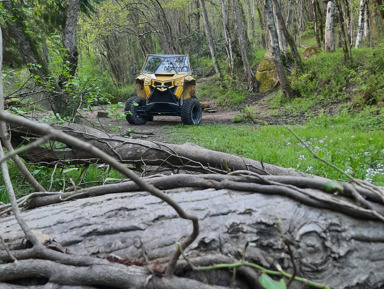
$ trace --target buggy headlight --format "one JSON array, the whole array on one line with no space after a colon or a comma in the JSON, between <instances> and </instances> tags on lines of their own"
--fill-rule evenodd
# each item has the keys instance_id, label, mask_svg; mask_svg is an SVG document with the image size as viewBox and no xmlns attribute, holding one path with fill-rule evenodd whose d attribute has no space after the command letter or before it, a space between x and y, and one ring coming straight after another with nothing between
<instances>
[{"instance_id":1,"label":"buggy headlight","mask_svg":"<svg viewBox=\"0 0 384 289\"><path fill-rule=\"evenodd\" d=\"M151 85L151 79L149 78L145 78L144 83L144 85Z\"/></svg>"},{"instance_id":2,"label":"buggy headlight","mask_svg":"<svg viewBox=\"0 0 384 289\"><path fill-rule=\"evenodd\" d=\"M175 83L175 86L183 86L184 82L184 78L178 78L180 79L176 79L174 83Z\"/></svg>"}]
</instances>

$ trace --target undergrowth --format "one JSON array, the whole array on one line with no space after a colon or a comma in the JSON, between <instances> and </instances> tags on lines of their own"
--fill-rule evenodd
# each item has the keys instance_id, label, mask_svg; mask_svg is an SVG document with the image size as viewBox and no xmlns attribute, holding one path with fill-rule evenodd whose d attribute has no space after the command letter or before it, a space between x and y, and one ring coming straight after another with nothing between
<instances>
[{"instance_id":1,"label":"undergrowth","mask_svg":"<svg viewBox=\"0 0 384 289\"><path fill-rule=\"evenodd\" d=\"M80 188L88 187L92 186L118 182L124 178L120 173L112 169L107 165L101 164L68 166L64 168L59 168L36 165L29 165L28 167L32 174L47 191L54 191L63 192L67 189L73 186L73 183ZM18 198L32 192L32 188L19 171L13 162L8 161L8 165L16 196ZM0 203L8 203L9 201L5 186L6 185L0 185ZM0 171L0 177L2 180L2 175Z\"/></svg>"}]
</instances>

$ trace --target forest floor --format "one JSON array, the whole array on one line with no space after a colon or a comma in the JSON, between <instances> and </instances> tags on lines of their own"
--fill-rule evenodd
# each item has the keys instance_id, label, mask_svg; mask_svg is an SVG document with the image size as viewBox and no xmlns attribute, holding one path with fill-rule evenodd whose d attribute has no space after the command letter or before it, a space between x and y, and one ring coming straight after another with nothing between
<instances>
[{"instance_id":1,"label":"forest floor","mask_svg":"<svg viewBox=\"0 0 384 289\"><path fill-rule=\"evenodd\" d=\"M214 99L199 99L207 108L203 110L203 115L200 125L212 125L216 124L223 125L244 125L244 122L234 123L234 117L243 115L242 110L247 106L252 108L252 114L260 121L265 122L270 125L279 124L297 124L303 122L303 117L299 115L294 116L277 114L274 110L269 109L267 101L274 94L261 94L257 93L236 107L224 108L217 106ZM167 134L163 128L165 126L173 126L180 125L181 121L180 117L174 116L155 116L153 121L148 122L144 125L131 125L123 119L119 124L122 127L117 131L110 130L117 124L115 119L108 117L98 119L103 129L108 131L112 134L120 132L126 135L127 130L130 137L135 138L141 138L153 141L167 142ZM97 120L96 115L97 109L91 114L87 114L86 120L81 122L85 124L89 122L94 124Z\"/></svg>"}]
</instances>

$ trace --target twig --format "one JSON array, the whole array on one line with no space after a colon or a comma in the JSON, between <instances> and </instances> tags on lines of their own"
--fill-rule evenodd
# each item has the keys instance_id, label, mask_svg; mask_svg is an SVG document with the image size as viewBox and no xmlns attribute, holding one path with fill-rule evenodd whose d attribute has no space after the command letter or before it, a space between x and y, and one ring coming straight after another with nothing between
<instances>
[{"instance_id":1,"label":"twig","mask_svg":"<svg viewBox=\"0 0 384 289\"><path fill-rule=\"evenodd\" d=\"M297 269L296 262L295 263L293 252L291 248L290 240L286 238L284 238L284 243L286 244L290 258L293 268L292 276L290 278L287 283L287 288L289 288L291 284L295 279L297 273Z\"/></svg>"},{"instance_id":2,"label":"twig","mask_svg":"<svg viewBox=\"0 0 384 289\"><path fill-rule=\"evenodd\" d=\"M295 281L298 281L303 283L307 286L316 288L325 289L331 289L331 287L326 286L328 285L321 284L307 280L307 279L299 277L295 277ZM283 277L290 278L292 277L292 275L282 270L281 266L277 264L276 267Z\"/></svg>"},{"instance_id":3,"label":"twig","mask_svg":"<svg viewBox=\"0 0 384 289\"><path fill-rule=\"evenodd\" d=\"M8 255L13 262L17 262L17 259L15 257L9 249L8 245L4 242L3 238L0 235L0 241L2 244Z\"/></svg>"},{"instance_id":4,"label":"twig","mask_svg":"<svg viewBox=\"0 0 384 289\"><path fill-rule=\"evenodd\" d=\"M220 269L229 268L236 268L244 266L259 270L264 273L269 275L289 278L293 276L287 273L282 270L280 265L276 265L277 271L270 270L256 264L244 261L236 263L228 264L217 264L210 266L194 266L188 258L184 253L179 243L176 244L178 249L192 270L197 271L204 271ZM294 276L294 280L301 282L308 286L316 288L325 289L332 289L325 285L310 281L306 279Z\"/></svg>"},{"instance_id":5,"label":"twig","mask_svg":"<svg viewBox=\"0 0 384 289\"><path fill-rule=\"evenodd\" d=\"M13 157L21 153L32 149L38 147L43 144L47 142L50 138L49 134L29 144L18 148L4 155L4 157L0 158L0 164L8 159Z\"/></svg>"},{"instance_id":6,"label":"twig","mask_svg":"<svg viewBox=\"0 0 384 289\"><path fill-rule=\"evenodd\" d=\"M182 244L183 251L195 240L199 233L199 223L198 218L185 212L179 204L170 197L152 185L142 179L131 170L117 161L111 156L90 144L82 141L74 137L59 131L47 125L37 123L11 114L3 111L0 115L0 120L14 123L28 128L44 136L48 136L52 139L88 152L95 156L99 157L103 162L110 164L113 168L126 176L135 182L140 188L161 199L171 206L181 218L189 220L192 222L193 228L192 232ZM20 216L20 211L15 200L11 200L15 205L12 206L18 221L24 232L28 238L32 238L31 242L35 245L40 246L35 236L32 234L27 226ZM168 278L173 275L177 261L180 255L180 251L176 250L171 258L165 274Z\"/></svg>"}]
</instances>

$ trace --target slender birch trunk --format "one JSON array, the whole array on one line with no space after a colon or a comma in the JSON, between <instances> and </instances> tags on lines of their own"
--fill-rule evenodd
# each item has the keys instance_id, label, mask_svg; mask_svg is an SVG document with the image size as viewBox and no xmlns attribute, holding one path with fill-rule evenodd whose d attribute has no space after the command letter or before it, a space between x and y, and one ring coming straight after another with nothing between
<instances>
[{"instance_id":1,"label":"slender birch trunk","mask_svg":"<svg viewBox=\"0 0 384 289\"><path fill-rule=\"evenodd\" d=\"M364 21L365 16L366 6L366 0L360 0L360 7L359 11L358 28L357 35L356 39L355 46L356 49L360 47L364 33L364 27L365 19Z\"/></svg>"},{"instance_id":2,"label":"slender birch trunk","mask_svg":"<svg viewBox=\"0 0 384 289\"><path fill-rule=\"evenodd\" d=\"M203 21L204 23L204 27L208 43L209 48L213 63L216 75L220 78L221 76L220 70L216 59L213 41L213 38L211 32L207 14L205 6L205 0L199 0L199 3L202 10Z\"/></svg>"},{"instance_id":3,"label":"slender birch trunk","mask_svg":"<svg viewBox=\"0 0 384 289\"><path fill-rule=\"evenodd\" d=\"M335 5L333 0L327 2L327 11L325 29L325 51L335 51L334 28L333 30L334 21Z\"/></svg>"},{"instance_id":4,"label":"slender birch trunk","mask_svg":"<svg viewBox=\"0 0 384 289\"><path fill-rule=\"evenodd\" d=\"M293 97L292 91L286 76L281 60L279 47L278 38L274 21L273 8L272 10L271 0L264 0L265 11L267 18L267 25L271 42L272 50L272 55L276 70L283 93L285 97L289 98Z\"/></svg>"}]
</instances>

